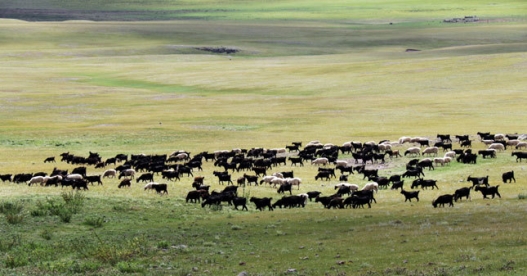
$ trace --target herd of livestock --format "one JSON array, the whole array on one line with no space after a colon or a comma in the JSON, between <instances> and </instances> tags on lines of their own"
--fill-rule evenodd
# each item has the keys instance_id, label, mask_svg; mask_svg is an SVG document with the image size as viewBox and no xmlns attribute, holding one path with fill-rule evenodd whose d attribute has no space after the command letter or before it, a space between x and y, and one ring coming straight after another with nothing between
<instances>
[{"instance_id":1,"label":"herd of livestock","mask_svg":"<svg viewBox=\"0 0 527 276\"><path fill-rule=\"evenodd\" d=\"M1 181L20 184L62 187L87 190L90 185L101 185L104 178L114 178L119 180L118 188L131 187L133 182L144 182L144 190L153 190L162 195L168 194L168 184L155 182L154 178L161 178L166 182L188 178L192 186L185 199L188 203L201 203L202 207L209 206L220 206L223 202L246 211L248 202L253 203L258 210L284 208L304 207L308 201L320 202L325 208L359 208L376 203L375 194L381 189L400 190L406 201L419 200L420 189L438 189L436 180L424 178L426 170L456 162L472 165L477 163L478 158L496 158L498 152L510 150L517 163L527 158L527 135L478 133L476 139L464 134L454 136L438 134L434 139L419 137L402 137L396 142L385 141L364 143L351 141L340 146L312 141L303 146L301 142L294 142L283 148L266 149L262 148L239 149L205 152L193 155L189 152L181 151L161 155L121 154L103 160L98 153L90 152L88 157L75 155L68 152L62 153L59 161L74 166L71 171L54 168L51 173L41 172L32 173L0 174ZM441 195L433 201L432 206L453 206L456 201L470 198L470 191L482 192L483 198L500 196L499 185L489 186L488 177L470 177L466 180L472 182L473 186L460 188L449 194ZM293 195L293 191L299 191L303 180L295 174L293 168L308 166L316 169L315 181L328 181L338 179L334 194L325 196L319 191L308 191ZM247 185L271 185L282 196L273 202L271 197L252 197L248 199L238 195L238 187ZM395 158L408 158L404 173L387 176L379 176L381 166ZM203 166L206 162L213 163L215 169L212 173L219 185L227 185L220 191L212 190L204 183ZM350 174L358 174L368 181L361 189L357 184L347 183ZM502 173L502 182L516 182L513 170ZM485 144L485 148L474 152L471 144L476 142ZM89 167L105 170L102 174L88 175ZM288 166L291 171L271 172L282 166ZM45 159L44 163L58 163L54 156ZM408 178L411 182L410 190L403 188L404 182ZM237 178L232 177L234 173L240 174ZM398 149L407 145L404 151Z\"/></svg>"}]
</instances>

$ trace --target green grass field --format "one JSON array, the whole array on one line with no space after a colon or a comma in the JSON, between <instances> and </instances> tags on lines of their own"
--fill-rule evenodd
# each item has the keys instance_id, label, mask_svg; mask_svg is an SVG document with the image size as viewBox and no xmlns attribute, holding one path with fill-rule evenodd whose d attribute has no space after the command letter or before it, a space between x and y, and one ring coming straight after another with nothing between
<instances>
[{"instance_id":1,"label":"green grass field","mask_svg":"<svg viewBox=\"0 0 527 276\"><path fill-rule=\"evenodd\" d=\"M478 1L314 1L178 1L168 0L94 1L20 0L2 6L0 24L0 173L49 172L55 167L72 170L75 166L63 162L43 164L44 158L67 152L87 157L89 151L99 152L105 159L120 154L167 154L180 149L193 153L251 147L281 148L294 141L318 141L340 145L347 141L395 141L402 136L435 138L437 134L471 134L475 151L485 148L475 135L479 131L498 133L526 133L524 120L527 55L525 3L521 1L482 2ZM0 184L0 275L235 275L244 270L250 275L526 275L526 224L524 219L527 178L524 163L516 163L510 148L495 159L478 159L478 165L452 164L426 172L426 177L438 180L439 190L422 190L419 202L405 203L398 191L380 190L371 209L328 210L313 201L304 208L258 212L251 203L248 211L237 211L226 205L219 210L184 202L192 180L186 177L177 182L169 182L169 196L161 196L145 191L134 181L132 189L118 189L119 180L105 179L103 186L93 186L74 200L69 189L39 187L5 182ZM469 185L468 176L489 176L492 185L500 185L501 199L485 200L475 191L471 201L456 202L454 208L433 208L430 203L435 197ZM274 168L272 172L293 170L303 181L299 192L318 190L330 196L337 181L315 181L316 166L292 167L288 165ZM270 186L247 187L240 192L245 196L282 197ZM384 176L403 173L408 157L391 160L379 172ZM199 173L214 190L222 189L211 172L218 169L209 161ZM441 23L445 19L477 15L481 20L476 23ZM517 183L501 184L501 173L514 169ZM355 173L348 181L363 186L367 181ZM202 48L238 50L232 54L213 53ZM88 174L100 174L104 169L88 168ZM408 144L394 147L404 152ZM410 190L411 180L405 180L405 188ZM233 180L244 174L235 171Z\"/></svg>"}]
</instances>

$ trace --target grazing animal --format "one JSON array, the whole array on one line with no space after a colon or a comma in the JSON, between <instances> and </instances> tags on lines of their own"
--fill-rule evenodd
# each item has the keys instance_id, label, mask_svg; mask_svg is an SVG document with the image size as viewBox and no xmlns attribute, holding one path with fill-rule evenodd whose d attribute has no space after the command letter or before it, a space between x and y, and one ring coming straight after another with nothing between
<instances>
[{"instance_id":1,"label":"grazing animal","mask_svg":"<svg viewBox=\"0 0 527 276\"><path fill-rule=\"evenodd\" d=\"M101 175L95 175L91 176L86 176L85 178L87 182L93 185L94 182L98 183L98 185L103 185L102 181L101 180Z\"/></svg>"},{"instance_id":2,"label":"grazing animal","mask_svg":"<svg viewBox=\"0 0 527 276\"><path fill-rule=\"evenodd\" d=\"M140 181L147 182L152 182L154 181L154 177L153 173L145 173L143 174L136 179L136 183L139 183Z\"/></svg>"},{"instance_id":3,"label":"grazing animal","mask_svg":"<svg viewBox=\"0 0 527 276\"><path fill-rule=\"evenodd\" d=\"M461 147L466 147L470 148L472 146L471 141L472 140L463 140L465 141L461 141L460 144Z\"/></svg>"},{"instance_id":4,"label":"grazing animal","mask_svg":"<svg viewBox=\"0 0 527 276\"><path fill-rule=\"evenodd\" d=\"M478 155L481 155L483 159L487 158L496 158L496 150L492 149L489 149L485 150L480 150L478 151Z\"/></svg>"},{"instance_id":5,"label":"grazing animal","mask_svg":"<svg viewBox=\"0 0 527 276\"><path fill-rule=\"evenodd\" d=\"M110 169L105 171L104 170L102 177L103 178L107 178L105 177L111 178L115 178L117 174L117 171L114 169Z\"/></svg>"},{"instance_id":6,"label":"grazing animal","mask_svg":"<svg viewBox=\"0 0 527 276\"><path fill-rule=\"evenodd\" d=\"M458 202L457 201L458 199L461 200L465 196L468 201L470 198L470 190L472 189L472 185L471 187L465 187L457 189L454 194L454 201Z\"/></svg>"},{"instance_id":7,"label":"grazing animal","mask_svg":"<svg viewBox=\"0 0 527 276\"><path fill-rule=\"evenodd\" d=\"M312 201L313 198L316 198L322 193L318 191L310 191L306 193L308 195L309 201Z\"/></svg>"},{"instance_id":8,"label":"grazing animal","mask_svg":"<svg viewBox=\"0 0 527 276\"><path fill-rule=\"evenodd\" d=\"M243 197L236 197L232 200L235 210L238 210L238 206L240 206L242 207L242 211L244 210L248 211L247 204L247 199Z\"/></svg>"},{"instance_id":9,"label":"grazing animal","mask_svg":"<svg viewBox=\"0 0 527 276\"><path fill-rule=\"evenodd\" d=\"M422 175L423 177L425 176L423 172L422 173L422 168L417 169L417 168L415 169L406 169L408 170L404 173L402 175L403 178L410 177L418 178L419 177Z\"/></svg>"},{"instance_id":10,"label":"grazing animal","mask_svg":"<svg viewBox=\"0 0 527 276\"><path fill-rule=\"evenodd\" d=\"M507 180L510 184L511 183L513 179L516 184L516 181L514 175L514 171L508 171L510 172L506 172L502 174L502 179L503 183L507 183Z\"/></svg>"},{"instance_id":11,"label":"grazing animal","mask_svg":"<svg viewBox=\"0 0 527 276\"><path fill-rule=\"evenodd\" d=\"M488 198L487 197L487 195L491 195L493 199L496 196L494 195L498 195L499 198L501 198L501 196L499 192L498 191L499 185L495 186L482 186L478 185L476 186L475 187L475 191L480 191L482 194L484 199Z\"/></svg>"},{"instance_id":12,"label":"grazing animal","mask_svg":"<svg viewBox=\"0 0 527 276\"><path fill-rule=\"evenodd\" d=\"M284 183L283 185L282 183L277 191L279 193L284 193L284 195L286 191L289 191L291 196L292 194L292 185L289 183Z\"/></svg>"},{"instance_id":13,"label":"grazing animal","mask_svg":"<svg viewBox=\"0 0 527 276\"><path fill-rule=\"evenodd\" d=\"M370 203L373 202L377 203L375 197L374 199L374 195L373 190L364 190L364 189L360 191L354 191L352 192L352 196L362 197L366 197L370 199L369 200Z\"/></svg>"},{"instance_id":14,"label":"grazing animal","mask_svg":"<svg viewBox=\"0 0 527 276\"><path fill-rule=\"evenodd\" d=\"M344 199L341 197L333 197L325 207L328 209L334 208L334 209L338 208L343 209L344 207Z\"/></svg>"},{"instance_id":15,"label":"grazing animal","mask_svg":"<svg viewBox=\"0 0 527 276\"><path fill-rule=\"evenodd\" d=\"M400 180L402 181L396 181L392 182L392 185L391 190L403 189L404 181L405 180Z\"/></svg>"},{"instance_id":16,"label":"grazing animal","mask_svg":"<svg viewBox=\"0 0 527 276\"><path fill-rule=\"evenodd\" d=\"M421 153L423 156L426 155L430 155L437 156L438 152L438 147L434 147L436 146L432 147L428 147L424 149Z\"/></svg>"},{"instance_id":17,"label":"grazing animal","mask_svg":"<svg viewBox=\"0 0 527 276\"><path fill-rule=\"evenodd\" d=\"M362 190L363 191L373 191L378 192L378 184L375 182L370 182L366 184L365 184Z\"/></svg>"},{"instance_id":18,"label":"grazing animal","mask_svg":"<svg viewBox=\"0 0 527 276\"><path fill-rule=\"evenodd\" d=\"M317 158L311 161L311 164L314 165L321 165L325 166L329 163L329 159L324 157L319 157L321 158Z\"/></svg>"},{"instance_id":19,"label":"grazing animal","mask_svg":"<svg viewBox=\"0 0 527 276\"><path fill-rule=\"evenodd\" d=\"M35 176L31 178L28 183L28 186L31 186L33 184L40 184L42 187L45 183L45 179L46 181L45 177L41 176Z\"/></svg>"},{"instance_id":20,"label":"grazing animal","mask_svg":"<svg viewBox=\"0 0 527 276\"><path fill-rule=\"evenodd\" d=\"M422 168L428 168L430 170L434 170L433 161L431 159L427 158L421 160L417 163L417 167L418 166Z\"/></svg>"},{"instance_id":21,"label":"grazing animal","mask_svg":"<svg viewBox=\"0 0 527 276\"><path fill-rule=\"evenodd\" d=\"M291 162L291 166L299 164L300 166L304 166L304 165L303 161L301 157L289 157L289 159Z\"/></svg>"},{"instance_id":22,"label":"grazing animal","mask_svg":"<svg viewBox=\"0 0 527 276\"><path fill-rule=\"evenodd\" d=\"M401 190L401 195L402 193L405 197L405 202L408 201L412 202L411 201L412 198L416 198L417 201L419 201L419 192L421 191L406 191L402 189Z\"/></svg>"},{"instance_id":23,"label":"grazing animal","mask_svg":"<svg viewBox=\"0 0 527 276\"><path fill-rule=\"evenodd\" d=\"M344 206L350 206L355 209L358 208L364 208L364 205L368 204L368 208L371 208L371 198L368 196L362 196L352 195L344 200Z\"/></svg>"},{"instance_id":24,"label":"grazing animal","mask_svg":"<svg viewBox=\"0 0 527 276\"><path fill-rule=\"evenodd\" d=\"M84 190L88 190L88 184L86 180L84 179L75 179L72 184L72 189L75 189L80 190L82 188Z\"/></svg>"},{"instance_id":25,"label":"grazing animal","mask_svg":"<svg viewBox=\"0 0 527 276\"><path fill-rule=\"evenodd\" d=\"M493 149L498 151L502 151L506 150L506 146L504 144L500 143L491 143L493 144L489 145L488 149Z\"/></svg>"},{"instance_id":26,"label":"grazing animal","mask_svg":"<svg viewBox=\"0 0 527 276\"><path fill-rule=\"evenodd\" d=\"M450 194L446 194L440 196L432 202L433 207L436 208L439 206L444 207L444 204L449 204L450 207L454 207L453 201L454 197L455 196Z\"/></svg>"},{"instance_id":27,"label":"grazing animal","mask_svg":"<svg viewBox=\"0 0 527 276\"><path fill-rule=\"evenodd\" d=\"M231 179L231 175L226 172L214 172L214 173L218 178L220 186L221 185L223 185L223 182L227 182L229 184L233 185L233 183Z\"/></svg>"},{"instance_id":28,"label":"grazing animal","mask_svg":"<svg viewBox=\"0 0 527 276\"><path fill-rule=\"evenodd\" d=\"M9 181L7 182L11 182L12 176L12 174L4 174L0 175L0 180L1 178L2 182Z\"/></svg>"},{"instance_id":29,"label":"grazing animal","mask_svg":"<svg viewBox=\"0 0 527 276\"><path fill-rule=\"evenodd\" d=\"M44 161L44 163L56 163L54 155L53 157L47 157Z\"/></svg>"},{"instance_id":30,"label":"grazing animal","mask_svg":"<svg viewBox=\"0 0 527 276\"><path fill-rule=\"evenodd\" d=\"M412 147L410 148L409 148L405 151L404 156L410 155L411 156L418 156L422 155L420 153L420 148L418 147Z\"/></svg>"},{"instance_id":31,"label":"grazing animal","mask_svg":"<svg viewBox=\"0 0 527 276\"><path fill-rule=\"evenodd\" d=\"M168 194L167 185L168 184L154 184L153 186L152 184L152 188L157 192L155 193L162 194Z\"/></svg>"},{"instance_id":32,"label":"grazing animal","mask_svg":"<svg viewBox=\"0 0 527 276\"><path fill-rule=\"evenodd\" d=\"M327 171L319 171L315 177L315 180L322 179L326 179L324 180L330 181L331 175L331 173Z\"/></svg>"},{"instance_id":33,"label":"grazing animal","mask_svg":"<svg viewBox=\"0 0 527 276\"><path fill-rule=\"evenodd\" d=\"M123 179L118 186L119 189L125 187L131 187L131 180L129 179Z\"/></svg>"},{"instance_id":34,"label":"grazing animal","mask_svg":"<svg viewBox=\"0 0 527 276\"><path fill-rule=\"evenodd\" d=\"M68 174L66 177L66 179L71 179L80 180L84 178L82 175L78 174L77 174L71 173L73 174Z\"/></svg>"},{"instance_id":35,"label":"grazing animal","mask_svg":"<svg viewBox=\"0 0 527 276\"><path fill-rule=\"evenodd\" d=\"M297 186L299 191L300 185L302 182L302 180L301 179L297 177L292 177L294 178L288 178L286 179L286 183L288 183L292 185L293 186Z\"/></svg>"},{"instance_id":36,"label":"grazing animal","mask_svg":"<svg viewBox=\"0 0 527 276\"><path fill-rule=\"evenodd\" d=\"M159 184L155 182L149 182L151 183L147 183L144 187L145 192L147 190L152 190L154 189L153 186Z\"/></svg>"},{"instance_id":37,"label":"grazing animal","mask_svg":"<svg viewBox=\"0 0 527 276\"><path fill-rule=\"evenodd\" d=\"M467 181L469 181L473 183L473 187L477 185L484 184L485 186L489 186L489 181L488 183L489 176L483 177L474 177L468 176Z\"/></svg>"},{"instance_id":38,"label":"grazing animal","mask_svg":"<svg viewBox=\"0 0 527 276\"><path fill-rule=\"evenodd\" d=\"M202 196L202 190L193 190L188 192L185 200L187 204L190 200L191 203L200 203Z\"/></svg>"},{"instance_id":39,"label":"grazing animal","mask_svg":"<svg viewBox=\"0 0 527 276\"><path fill-rule=\"evenodd\" d=\"M130 177L132 179L134 178L136 171L133 169L128 169L121 171L120 175L119 173L118 179Z\"/></svg>"},{"instance_id":40,"label":"grazing animal","mask_svg":"<svg viewBox=\"0 0 527 276\"><path fill-rule=\"evenodd\" d=\"M520 143L516 144L515 149L520 149L524 148L523 149L527 148L527 142L518 142Z\"/></svg>"},{"instance_id":41,"label":"grazing animal","mask_svg":"<svg viewBox=\"0 0 527 276\"><path fill-rule=\"evenodd\" d=\"M527 152L513 152L512 151L511 156L516 156L516 162L518 162L518 159L520 163L522 160L523 159L527 159Z\"/></svg>"},{"instance_id":42,"label":"grazing animal","mask_svg":"<svg viewBox=\"0 0 527 276\"><path fill-rule=\"evenodd\" d=\"M428 179L427 180L419 178L419 179L414 180L411 186L412 189L416 188L420 186L421 186L421 189L426 189L424 188L432 187L432 189L437 188L438 190L437 182L436 180L432 180Z\"/></svg>"},{"instance_id":43,"label":"grazing animal","mask_svg":"<svg viewBox=\"0 0 527 276\"><path fill-rule=\"evenodd\" d=\"M266 207L270 210L268 211L273 211L273 206L272 208L271 202L272 198L266 197L262 198L252 197L250 198L250 202L253 202L258 210L263 211L265 208Z\"/></svg>"}]
</instances>

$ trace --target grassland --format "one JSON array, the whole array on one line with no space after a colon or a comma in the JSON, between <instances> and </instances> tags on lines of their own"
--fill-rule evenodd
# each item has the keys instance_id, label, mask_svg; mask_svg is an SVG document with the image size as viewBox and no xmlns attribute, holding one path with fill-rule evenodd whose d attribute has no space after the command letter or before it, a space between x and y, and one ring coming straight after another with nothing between
<instances>
[{"instance_id":1,"label":"grassland","mask_svg":"<svg viewBox=\"0 0 527 276\"><path fill-rule=\"evenodd\" d=\"M471 134L474 140L476 132L524 133L526 70L525 4L521 1L484 2L478 1L331 1L331 5L321 1L130 1L125 5L116 1L38 1L22 0L3 6L2 16L28 20L0 19L0 174L45 171L74 168L66 163L43 164L44 158L68 151L81 156L97 150L105 159L119 153L163 154L182 149L192 152L258 147L275 148L297 141L318 140L339 145L345 141L396 140L401 136L435 137L436 133ZM67 215L69 190L0 183L0 218L0 274L7 275L234 275L244 270L253 275L525 275L526 224L524 218L527 177L524 163L515 163L508 150L495 159L479 160L476 167L457 163L428 172L426 177L439 180L440 191L423 191L420 202L404 203L399 192L382 190L376 196L379 203L365 210L326 210L312 201L303 209L257 212L252 205L247 213L224 206L220 211L185 203L184 199L192 180L170 182L169 195L162 197L143 191L138 184L127 190L117 189L118 180L105 180L103 186L90 186L79 209L65 222ZM515 170L517 183L500 185L501 199L485 200L475 193L471 202L456 203L454 208L435 209L429 204L436 196L467 185L465 177L489 175L493 185L500 184L501 172ZM335 181L314 181L315 167L292 168L304 180L300 191L320 190L331 195ZM403 172L408 157L391 161L382 171L382 176ZM443 19L477 14L482 20L478 23L444 24ZM268 187L248 187L242 191L247 196L279 196ZM8 203L23 205L19 223L8 223ZM220 188L211 172L216 169L208 162L201 173L215 190ZM235 54L216 54L199 49L204 47L237 49ZM349 182L364 184L362 177L354 174ZM485 148L475 141L474 151ZM89 174L98 174L103 170L89 169ZM287 165L274 170L291 171Z\"/></svg>"}]
</instances>

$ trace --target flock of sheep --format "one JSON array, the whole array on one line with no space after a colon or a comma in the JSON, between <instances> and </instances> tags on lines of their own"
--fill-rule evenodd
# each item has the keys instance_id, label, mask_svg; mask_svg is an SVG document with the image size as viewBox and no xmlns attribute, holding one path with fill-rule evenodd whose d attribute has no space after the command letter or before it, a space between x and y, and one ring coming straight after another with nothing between
<instances>
[{"instance_id":1,"label":"flock of sheep","mask_svg":"<svg viewBox=\"0 0 527 276\"><path fill-rule=\"evenodd\" d=\"M374 194L390 185L392 190L400 190L406 201L419 200L419 191L409 191L403 187L405 179L414 177L411 188L437 188L436 181L429 179L423 179L425 169L432 170L436 166L444 166L454 161L464 162L463 157L469 155L476 157L480 155L484 158L495 158L497 153L513 147L513 154L521 161L527 153L515 151L527 148L526 135L511 135L479 133L474 141L468 135L439 135L434 139L415 137L402 137L396 142L385 141L360 143L349 141L340 146L312 141L302 147L302 142L295 142L284 148L267 149L255 148L249 150L237 149L228 151L202 152L193 156L189 152L179 151L160 156L132 155L119 154L104 161L95 153L90 153L88 159L63 153L61 162L83 165L73 169L72 173L56 169L51 173L1 174L0 178L3 182L10 181L21 183L21 175L26 175L23 179L28 185L55 186L70 186L74 189L88 189L89 183L102 185L103 178L118 178L120 182L118 188L131 187L133 178L136 182L145 181L144 190L154 190L161 194L168 194L168 184L154 182L154 177L169 181L191 181L193 189L188 192L186 201L195 202L203 201L202 206L227 203L236 207L243 203L242 209L247 209L246 205L247 199L238 196L236 189L225 189L221 192L213 191L204 182L205 177L193 174L204 174L202 164L213 161L215 166L225 170L214 171L213 175L217 177L220 184L225 181L233 187L232 174L242 171L243 175L235 179L238 186L253 185L268 185L277 189L278 194L284 194L272 205L271 198L250 198L250 202L254 202L258 210L265 208L256 203L269 201L268 207L271 211L274 207L304 207L308 199L320 202L327 208L363 207L375 201ZM323 197L319 191L305 191L293 197L292 190L300 191L303 179L294 175L294 171L267 173L282 167L304 166L304 161L317 171L314 181L331 181L337 178L335 172L340 170L339 184L333 187L338 192ZM450 205L464 197L469 198L471 190L480 191L486 199L487 195L502 197L498 191L499 186L490 186L485 181L474 183L473 187L464 187L451 194L443 194L433 201L433 207ZM406 164L406 172L402 174L394 174L389 177L379 176L379 168L386 164L385 156L389 156L390 160L394 158L411 158ZM355 172L369 181L361 188L356 184L347 183L347 179ZM88 175L85 168L92 166L106 169L101 175ZM471 145L476 139L482 142L486 149L472 153ZM514 180L514 172L503 172L503 182ZM55 162L55 157L47 157L44 162L49 163ZM398 148L410 145L401 156ZM353 153L353 158L343 158L342 154ZM143 174L135 179L137 173ZM116 167L107 169L112 164ZM188 180L180 178L187 176ZM298 196L303 202L299 203Z\"/></svg>"}]
</instances>

